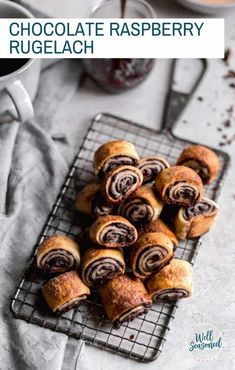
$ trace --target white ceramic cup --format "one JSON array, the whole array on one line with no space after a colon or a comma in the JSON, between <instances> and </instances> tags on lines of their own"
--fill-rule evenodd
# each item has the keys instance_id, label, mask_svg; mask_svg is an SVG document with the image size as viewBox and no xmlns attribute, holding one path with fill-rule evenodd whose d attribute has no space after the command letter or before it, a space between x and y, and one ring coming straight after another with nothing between
<instances>
[{"instance_id":1,"label":"white ceramic cup","mask_svg":"<svg viewBox=\"0 0 235 370\"><path fill-rule=\"evenodd\" d=\"M32 102L34 100L37 90L39 81L41 60L39 59L29 59L23 66L11 73L1 76L0 77L0 123L9 122L13 120L18 120L23 122L33 117L34 113ZM33 15L25 8L15 3L4 0L0 0L0 18L33 18Z\"/></svg>"}]
</instances>

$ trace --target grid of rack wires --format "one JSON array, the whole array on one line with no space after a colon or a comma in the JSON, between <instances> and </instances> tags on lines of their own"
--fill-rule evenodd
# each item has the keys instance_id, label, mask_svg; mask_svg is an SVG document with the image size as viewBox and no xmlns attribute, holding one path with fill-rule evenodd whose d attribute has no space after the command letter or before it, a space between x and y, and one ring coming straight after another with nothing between
<instances>
[{"instance_id":1,"label":"grid of rack wires","mask_svg":"<svg viewBox=\"0 0 235 370\"><path fill-rule=\"evenodd\" d=\"M28 262L25 272L17 288L11 306L15 317L68 335L89 342L89 343L140 361L152 361L161 353L171 321L179 304L159 303L154 303L152 307L147 314L121 326L119 330L114 329L106 319L96 291L87 300L77 308L61 316L55 316L49 312L41 296L41 287L44 281L35 268L35 253L38 246L46 237L56 234L67 235L76 239L82 230L75 207L75 201L78 191L94 178L92 162L95 150L106 141L124 139L134 143L140 156L161 155L173 165L180 154L180 152L192 142L175 137L170 131L157 132L123 119L106 114L100 114L93 120L85 138L62 189L35 247L32 255ZM193 264L201 243L201 239L182 241L176 251L176 257L184 259ZM207 188L207 196L212 199L216 199L220 191L229 162L229 157L221 151L217 151L221 162L221 171L216 182Z\"/></svg>"}]
</instances>

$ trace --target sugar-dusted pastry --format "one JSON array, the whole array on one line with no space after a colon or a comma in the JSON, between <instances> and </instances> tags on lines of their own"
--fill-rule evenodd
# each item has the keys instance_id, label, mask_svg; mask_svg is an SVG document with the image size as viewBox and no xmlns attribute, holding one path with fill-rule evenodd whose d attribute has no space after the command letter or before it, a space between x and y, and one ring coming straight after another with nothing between
<instances>
[{"instance_id":1,"label":"sugar-dusted pastry","mask_svg":"<svg viewBox=\"0 0 235 370\"><path fill-rule=\"evenodd\" d=\"M111 141L106 143L99 147L95 153L94 158L94 166L95 174L102 178L104 176L113 169L123 165L138 166L139 161L139 157L133 144L126 141Z\"/></svg>"},{"instance_id":2,"label":"sugar-dusted pastry","mask_svg":"<svg viewBox=\"0 0 235 370\"><path fill-rule=\"evenodd\" d=\"M132 224L133 223L137 225L141 225L152 221L159 217L163 207L162 200L158 199L153 189L147 186L142 186L134 193L122 203L120 204L118 209L118 213L129 220Z\"/></svg>"},{"instance_id":3,"label":"sugar-dusted pastry","mask_svg":"<svg viewBox=\"0 0 235 370\"><path fill-rule=\"evenodd\" d=\"M135 318L141 315L146 314L149 308L151 307L152 301L144 285L140 279L136 278L132 278L126 275L121 275L110 280L99 288L99 292L101 299L102 304L109 320L113 322L115 328L119 328L123 322L130 322Z\"/></svg>"},{"instance_id":4,"label":"sugar-dusted pastry","mask_svg":"<svg viewBox=\"0 0 235 370\"><path fill-rule=\"evenodd\" d=\"M151 156L140 159L139 165L139 169L142 171L144 179L143 184L151 183L151 182L155 181L156 176L164 169L170 167L170 165L165 159L160 156Z\"/></svg>"},{"instance_id":5,"label":"sugar-dusted pastry","mask_svg":"<svg viewBox=\"0 0 235 370\"><path fill-rule=\"evenodd\" d=\"M37 251L37 267L47 272L52 273L59 273L77 269L80 263L80 252L78 244L72 239L66 236L60 235L56 235L46 239L39 247Z\"/></svg>"},{"instance_id":6,"label":"sugar-dusted pastry","mask_svg":"<svg viewBox=\"0 0 235 370\"><path fill-rule=\"evenodd\" d=\"M43 295L48 305L53 312L61 314L71 309L76 307L80 304L82 300L85 300L90 293L89 288L83 283L76 271L72 271L65 273L51 279L43 285L42 290Z\"/></svg>"},{"instance_id":7,"label":"sugar-dusted pastry","mask_svg":"<svg viewBox=\"0 0 235 370\"><path fill-rule=\"evenodd\" d=\"M204 146L198 145L192 145L183 150L177 162L178 165L183 165L191 168L198 173L202 180L204 184L209 184L215 180L218 174L220 167L220 162L219 158L215 152L208 148Z\"/></svg>"},{"instance_id":8,"label":"sugar-dusted pastry","mask_svg":"<svg viewBox=\"0 0 235 370\"><path fill-rule=\"evenodd\" d=\"M119 204L127 198L134 192L142 185L143 177L142 172L136 167L130 166L124 165L126 166L120 166L110 171L105 177L102 183L101 190L102 194L107 202L113 204Z\"/></svg>"},{"instance_id":9,"label":"sugar-dusted pastry","mask_svg":"<svg viewBox=\"0 0 235 370\"><path fill-rule=\"evenodd\" d=\"M159 272L152 276L147 280L146 285L148 291L153 300L175 301L184 298L190 297L192 293L192 284L193 278L192 267L190 263L184 260L173 258L170 263L166 266Z\"/></svg>"},{"instance_id":10,"label":"sugar-dusted pastry","mask_svg":"<svg viewBox=\"0 0 235 370\"><path fill-rule=\"evenodd\" d=\"M80 212L92 217L96 218L100 216L109 214L112 212L113 208L112 204L107 204L104 200L100 193L100 183L96 182L94 182L85 186L79 193L76 200L76 207Z\"/></svg>"},{"instance_id":11,"label":"sugar-dusted pastry","mask_svg":"<svg viewBox=\"0 0 235 370\"><path fill-rule=\"evenodd\" d=\"M106 216L102 216L93 223L90 228L90 237L93 243L104 246L108 248L115 248L124 247L132 244L136 241L138 236L136 228L127 220L120 216L113 216L110 215Z\"/></svg>"},{"instance_id":12,"label":"sugar-dusted pastry","mask_svg":"<svg viewBox=\"0 0 235 370\"><path fill-rule=\"evenodd\" d=\"M125 263L122 250L120 249L113 249L106 248L102 249L98 248L92 248L85 251L82 257L82 263L81 267L82 273L82 277L85 284L89 286L101 284L125 272Z\"/></svg>"},{"instance_id":13,"label":"sugar-dusted pastry","mask_svg":"<svg viewBox=\"0 0 235 370\"><path fill-rule=\"evenodd\" d=\"M155 187L161 199L166 203L186 206L195 204L196 202L200 201L204 194L204 190L201 178L199 176L195 171L190 168L183 166L173 166L162 171L156 178Z\"/></svg>"},{"instance_id":14,"label":"sugar-dusted pastry","mask_svg":"<svg viewBox=\"0 0 235 370\"><path fill-rule=\"evenodd\" d=\"M178 248L179 242L176 237L176 236L173 232L167 225L164 221L159 218L155 220L148 224L145 224L139 231L139 235L146 233L151 233L160 232L164 234L169 237L173 244L174 249Z\"/></svg>"},{"instance_id":15,"label":"sugar-dusted pastry","mask_svg":"<svg viewBox=\"0 0 235 370\"><path fill-rule=\"evenodd\" d=\"M217 204L213 201L207 198L203 198L202 200L193 206L185 207L181 207L178 212L176 216L174 224L175 226L175 233L179 239L184 239L189 238L189 239L198 237L208 232L212 226L215 221L216 217L218 213L218 208Z\"/></svg>"},{"instance_id":16,"label":"sugar-dusted pastry","mask_svg":"<svg viewBox=\"0 0 235 370\"><path fill-rule=\"evenodd\" d=\"M130 264L134 275L140 278L144 278L151 275L155 272L159 271L162 267L169 263L169 262L173 257L173 244L169 238L165 234L156 232L152 233L141 234L136 243L131 247L130 254Z\"/></svg>"}]
</instances>

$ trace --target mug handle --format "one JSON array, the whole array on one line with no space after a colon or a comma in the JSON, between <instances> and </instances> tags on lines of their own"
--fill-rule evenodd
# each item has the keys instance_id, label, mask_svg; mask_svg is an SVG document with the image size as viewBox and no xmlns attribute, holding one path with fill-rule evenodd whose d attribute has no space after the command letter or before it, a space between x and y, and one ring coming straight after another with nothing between
<instances>
[{"instance_id":1,"label":"mug handle","mask_svg":"<svg viewBox=\"0 0 235 370\"><path fill-rule=\"evenodd\" d=\"M31 100L25 88L20 80L18 80L14 81L5 87L7 93L11 99L15 107L18 114L19 121L23 123L24 122L29 119L33 117L34 113L34 111Z\"/></svg>"}]
</instances>

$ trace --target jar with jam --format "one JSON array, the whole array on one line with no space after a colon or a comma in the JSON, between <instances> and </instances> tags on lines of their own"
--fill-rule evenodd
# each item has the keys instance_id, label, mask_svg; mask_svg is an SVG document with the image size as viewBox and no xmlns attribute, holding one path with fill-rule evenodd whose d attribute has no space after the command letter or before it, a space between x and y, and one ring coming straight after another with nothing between
<instances>
[{"instance_id":1,"label":"jar with jam","mask_svg":"<svg viewBox=\"0 0 235 370\"><path fill-rule=\"evenodd\" d=\"M133 58L112 59L105 58L103 59L84 59L84 63L87 73L96 83L107 91L114 93L120 93L134 87L143 81L147 76L151 70L154 64L155 59L145 58L141 59ZM97 5L90 16L92 18L117 18L121 17L132 18L151 18L155 16L154 10L152 8L148 3L143 0L106 0Z\"/></svg>"}]
</instances>

